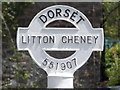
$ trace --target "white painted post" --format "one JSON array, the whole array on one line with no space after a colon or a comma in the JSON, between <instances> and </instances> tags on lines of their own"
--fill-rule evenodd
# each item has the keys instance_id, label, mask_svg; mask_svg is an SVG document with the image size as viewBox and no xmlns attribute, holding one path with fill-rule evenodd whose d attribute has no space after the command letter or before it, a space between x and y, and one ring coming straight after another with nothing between
<instances>
[{"instance_id":1,"label":"white painted post","mask_svg":"<svg viewBox=\"0 0 120 90\"><path fill-rule=\"evenodd\" d=\"M46 88L73 88L73 76L48 76L50 75L47 76L48 82L48 87Z\"/></svg>"}]
</instances>

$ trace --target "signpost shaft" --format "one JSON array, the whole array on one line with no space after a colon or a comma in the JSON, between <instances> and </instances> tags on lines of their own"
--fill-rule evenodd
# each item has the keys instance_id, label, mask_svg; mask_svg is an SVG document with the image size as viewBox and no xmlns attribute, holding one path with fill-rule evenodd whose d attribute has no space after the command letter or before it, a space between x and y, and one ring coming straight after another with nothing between
<instances>
[{"instance_id":1,"label":"signpost shaft","mask_svg":"<svg viewBox=\"0 0 120 90\"><path fill-rule=\"evenodd\" d=\"M70 76L49 76L47 77L48 81L48 87L46 88L73 88L73 76L68 77Z\"/></svg>"}]
</instances>

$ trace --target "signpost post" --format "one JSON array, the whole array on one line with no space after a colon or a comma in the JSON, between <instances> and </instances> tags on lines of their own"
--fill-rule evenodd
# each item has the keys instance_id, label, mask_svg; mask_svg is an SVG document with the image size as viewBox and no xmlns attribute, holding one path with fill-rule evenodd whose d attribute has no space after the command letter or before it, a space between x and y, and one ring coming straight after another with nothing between
<instances>
[{"instance_id":1,"label":"signpost post","mask_svg":"<svg viewBox=\"0 0 120 90\"><path fill-rule=\"evenodd\" d=\"M73 76L74 72L84 64L88 59L94 50L95 51L101 51L103 50L104 38L103 29L101 28L92 28L91 24L85 15L78 10L72 7L64 5L54 5L56 6L51 6L39 12L33 19L28 27L24 28L22 27L18 27L17 36L17 46L18 50L25 51L25 50L29 52L33 60L43 69L47 72L48 76L48 88L73 88ZM74 28L51 28L45 27L50 23L57 20L62 20L67 21L71 23L76 27ZM75 53L68 57L61 59L55 58L51 56L46 52L48 51L75 51Z\"/></svg>"}]
</instances>

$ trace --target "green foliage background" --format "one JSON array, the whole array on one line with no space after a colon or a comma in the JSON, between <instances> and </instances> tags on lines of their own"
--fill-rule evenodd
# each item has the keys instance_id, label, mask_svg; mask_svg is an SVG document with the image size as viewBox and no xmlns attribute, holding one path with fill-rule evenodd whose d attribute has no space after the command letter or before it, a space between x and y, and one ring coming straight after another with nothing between
<instances>
[{"instance_id":1,"label":"green foliage background","mask_svg":"<svg viewBox=\"0 0 120 90\"><path fill-rule=\"evenodd\" d=\"M106 2L102 3L103 5L103 24L105 35L105 39L107 39L120 40L120 2Z\"/></svg>"},{"instance_id":2,"label":"green foliage background","mask_svg":"<svg viewBox=\"0 0 120 90\"><path fill-rule=\"evenodd\" d=\"M103 25L105 33L105 39L116 40L116 41L120 41L120 2L109 3L107 2L108 3L103 3L103 16L104 14L103 21ZM105 72L108 79L108 81L107 86L111 86L120 85L120 44L119 46L116 42L117 45L116 45L111 48L107 50L106 49L105 56L105 70L106 68Z\"/></svg>"},{"instance_id":3,"label":"green foliage background","mask_svg":"<svg viewBox=\"0 0 120 90\"><path fill-rule=\"evenodd\" d=\"M108 81L107 85L109 86L120 85L120 45L116 44L118 45L116 45L110 49L106 50L105 58L106 58L105 64L106 68L106 74L108 78L109 81Z\"/></svg>"}]
</instances>

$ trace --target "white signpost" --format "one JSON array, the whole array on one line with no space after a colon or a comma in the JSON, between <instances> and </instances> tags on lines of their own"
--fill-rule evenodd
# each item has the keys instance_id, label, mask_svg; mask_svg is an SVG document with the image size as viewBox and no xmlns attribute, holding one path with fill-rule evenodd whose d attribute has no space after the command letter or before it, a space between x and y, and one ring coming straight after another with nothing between
<instances>
[{"instance_id":1,"label":"white signpost","mask_svg":"<svg viewBox=\"0 0 120 90\"><path fill-rule=\"evenodd\" d=\"M73 76L74 72L84 64L88 59L94 50L95 51L101 51L103 50L104 38L103 29L101 28L92 28L91 24L85 15L76 9L72 7L64 5L54 5L56 6L51 6L41 11L34 17L29 26L25 28L21 27L18 28L17 35L17 44L18 50L27 51L29 52L33 60L43 69L47 72L48 76L48 88L73 88ZM46 27L48 24L57 20L63 20L67 21L71 23L76 27L74 28L50 28ZM60 59L55 58L49 55L46 51L74 51L76 52L72 55L66 58Z\"/></svg>"}]
</instances>

